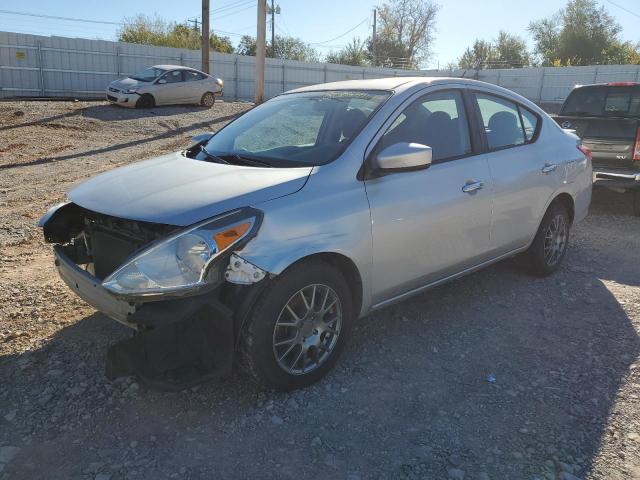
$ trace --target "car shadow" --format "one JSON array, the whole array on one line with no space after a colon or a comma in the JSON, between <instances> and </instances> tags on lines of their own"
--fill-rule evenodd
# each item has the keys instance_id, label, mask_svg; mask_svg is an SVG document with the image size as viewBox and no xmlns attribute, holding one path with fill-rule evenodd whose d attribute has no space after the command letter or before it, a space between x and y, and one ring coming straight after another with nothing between
<instances>
[{"instance_id":1,"label":"car shadow","mask_svg":"<svg viewBox=\"0 0 640 480\"><path fill-rule=\"evenodd\" d=\"M165 139L180 135L194 130L205 129L217 124L227 122L237 117L240 113L210 119L176 128L171 129L156 135L122 143L80 152L50 157L41 158L28 162L15 162L0 165L0 170L12 169L17 168L54 163L72 159L126 149L135 146L158 140Z\"/></svg>"},{"instance_id":2,"label":"car shadow","mask_svg":"<svg viewBox=\"0 0 640 480\"><path fill-rule=\"evenodd\" d=\"M84 117L102 121L122 121L161 116L163 117L175 115L181 115L194 112L210 110L215 111L215 104L212 109L197 105L176 105L160 106L143 109L121 107L109 104L103 104L89 107L82 109L81 114Z\"/></svg>"},{"instance_id":3,"label":"car shadow","mask_svg":"<svg viewBox=\"0 0 640 480\"><path fill-rule=\"evenodd\" d=\"M640 352L640 341L627 313L597 273L572 270L582 265L582 243L576 244L577 255L568 255L561 271L545 279L531 278L506 261L374 314L357 323L350 342L335 370L317 385L289 394L262 392L240 375L176 394L147 390L128 379L109 382L102 376L106 347L131 333L97 312L60 330L41 349L0 358L3 410L15 411L16 424L0 419L0 444L18 444L21 450L4 471L12 478L69 478L106 471L116 476L133 469L146 478L169 474L184 465L183 478L343 478L356 474L362 478L443 478L452 465L465 470L471 479L486 471L490 478L553 478L569 468L579 479L587 475L612 477L595 462L603 441L613 441L607 433L613 409L630 368Z\"/></svg>"}]
</instances>

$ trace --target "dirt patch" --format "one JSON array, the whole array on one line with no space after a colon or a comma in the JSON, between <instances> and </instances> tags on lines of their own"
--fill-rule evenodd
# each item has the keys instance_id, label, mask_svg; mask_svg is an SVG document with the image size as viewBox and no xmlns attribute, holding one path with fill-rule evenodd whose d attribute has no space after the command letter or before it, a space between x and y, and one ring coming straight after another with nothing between
<instances>
[{"instance_id":1,"label":"dirt patch","mask_svg":"<svg viewBox=\"0 0 640 480\"><path fill-rule=\"evenodd\" d=\"M631 216L630 198L598 190L588 218L573 230L566 262L557 274L545 279L530 278L506 261L361 320L336 370L316 386L290 394L262 393L240 376L176 394L149 391L128 378L111 383L102 376L106 346L131 334L125 328L99 314L73 295L56 276L49 249L34 224L48 206L64 199L64 190L82 179L119 165L186 147L192 134L217 129L249 105L218 102L212 110L183 107L154 108L148 111L127 110L89 102L1 102L0 107L0 145L17 145L0 151L0 479L258 478L405 479L457 478L474 479L640 479L640 226L640 219Z\"/></svg>"}]
</instances>

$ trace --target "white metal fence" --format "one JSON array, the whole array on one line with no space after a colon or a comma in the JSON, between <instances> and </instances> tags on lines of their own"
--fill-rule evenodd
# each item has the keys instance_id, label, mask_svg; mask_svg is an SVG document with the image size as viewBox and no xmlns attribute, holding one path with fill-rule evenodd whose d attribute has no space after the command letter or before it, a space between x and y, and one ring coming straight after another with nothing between
<instances>
[{"instance_id":1,"label":"white metal fence","mask_svg":"<svg viewBox=\"0 0 640 480\"><path fill-rule=\"evenodd\" d=\"M201 60L200 51L95 40L60 37L50 37L4 32L0 32L0 98L19 97L68 97L89 98L102 97L109 82L117 78L156 64L176 64L199 68ZM427 75L423 72L377 68L366 68L331 64L309 63L289 60L267 59L265 73L265 96L269 98L291 89L306 85L349 79L415 75ZM225 98L253 100L255 83L255 57L230 54L215 53L210 54L210 71L225 81Z\"/></svg>"},{"instance_id":2,"label":"white metal fence","mask_svg":"<svg viewBox=\"0 0 640 480\"><path fill-rule=\"evenodd\" d=\"M0 98L23 97L58 97L99 98L103 96L107 84L118 77L132 73L154 64L170 63L200 68L200 51L95 40L0 32ZM339 80L393 76L449 76L474 78L503 86L541 104L561 104L575 85L617 81L640 81L640 65L618 65L550 68L503 69L495 70L413 71L378 68L367 68L321 63L308 63L289 60L267 59L265 75L265 96L269 98L283 92L300 86ZM225 81L225 98L250 100L254 98L255 72L255 58L231 54L211 53L210 58L210 71Z\"/></svg>"}]
</instances>

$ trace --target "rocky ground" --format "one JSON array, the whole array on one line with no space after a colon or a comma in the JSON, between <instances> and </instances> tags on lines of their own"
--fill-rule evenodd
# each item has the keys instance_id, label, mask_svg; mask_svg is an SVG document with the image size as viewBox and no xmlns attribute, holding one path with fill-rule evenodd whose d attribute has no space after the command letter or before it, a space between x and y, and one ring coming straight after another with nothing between
<instances>
[{"instance_id":1,"label":"rocky ground","mask_svg":"<svg viewBox=\"0 0 640 480\"><path fill-rule=\"evenodd\" d=\"M337 368L322 383L288 395L261 391L240 375L175 394L147 390L130 378L109 383L102 374L107 346L129 334L128 330L92 310L68 291L54 273L50 252L33 226L46 207L63 199L63 190L83 178L115 166L187 146L193 133L218 128L249 105L222 102L210 110L188 107L156 108L149 111L121 110L101 103L65 102L1 102L0 107L0 479L272 478L365 479L640 479L640 220L631 215L629 198L607 192L596 192L589 217L574 229L569 252L560 273L545 279L530 278L507 261L360 320Z\"/></svg>"}]
</instances>

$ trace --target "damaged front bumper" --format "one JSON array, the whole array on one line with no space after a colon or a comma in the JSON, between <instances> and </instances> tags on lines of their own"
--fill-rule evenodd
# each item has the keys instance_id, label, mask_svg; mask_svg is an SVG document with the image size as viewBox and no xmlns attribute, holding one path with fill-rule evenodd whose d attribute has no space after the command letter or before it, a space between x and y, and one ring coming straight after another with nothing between
<instances>
[{"instance_id":1,"label":"damaged front bumper","mask_svg":"<svg viewBox=\"0 0 640 480\"><path fill-rule=\"evenodd\" d=\"M54 249L55 264L61 278L79 297L108 316L137 331L133 337L112 345L107 352L106 375L111 380L123 376L134 375L147 386L165 390L181 390L210 379L221 377L231 372L235 340L233 313L212 293L196 296L170 299L141 303L128 302L117 298L103 287L98 279L78 266L64 251L63 247L56 245Z\"/></svg>"},{"instance_id":2,"label":"damaged front bumper","mask_svg":"<svg viewBox=\"0 0 640 480\"><path fill-rule=\"evenodd\" d=\"M56 268L60 276L70 289L86 302L98 310L104 313L111 318L120 322L131 328L137 328L137 325L130 320L130 316L136 312L136 308L135 304L118 299L103 287L100 280L81 268L70 258L64 252L63 246L54 245L54 259Z\"/></svg>"}]
</instances>

